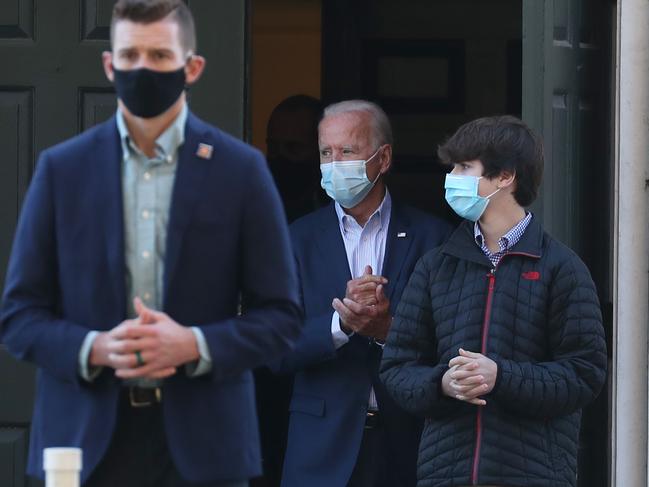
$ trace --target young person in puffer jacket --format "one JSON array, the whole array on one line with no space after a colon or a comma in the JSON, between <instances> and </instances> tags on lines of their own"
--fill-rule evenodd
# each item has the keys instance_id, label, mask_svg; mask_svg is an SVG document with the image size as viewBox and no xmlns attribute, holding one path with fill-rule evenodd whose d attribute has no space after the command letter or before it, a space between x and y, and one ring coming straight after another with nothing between
<instances>
[{"instance_id":1,"label":"young person in puffer jacket","mask_svg":"<svg viewBox=\"0 0 649 487\"><path fill-rule=\"evenodd\" d=\"M581 409L596 398L605 381L607 357L599 303L588 269L574 252L544 232L538 218L524 209L534 201L542 178L543 150L541 141L522 121L510 116L481 118L465 124L437 151L442 161L453 166L445 182L447 203L465 220L442 246L425 254L419 261L401 298L382 357L381 377L395 401L406 410L426 418L419 450L417 487L474 486L563 487L576 486L578 443Z\"/></svg>"}]
</instances>

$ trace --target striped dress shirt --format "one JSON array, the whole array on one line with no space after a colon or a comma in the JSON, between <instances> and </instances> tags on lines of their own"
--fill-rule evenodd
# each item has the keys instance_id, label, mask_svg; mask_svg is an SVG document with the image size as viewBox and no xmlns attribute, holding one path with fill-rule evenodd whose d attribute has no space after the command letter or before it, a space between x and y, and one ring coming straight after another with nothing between
<instances>
[{"instance_id":1,"label":"striped dress shirt","mask_svg":"<svg viewBox=\"0 0 649 487\"><path fill-rule=\"evenodd\" d=\"M335 202L335 208L352 278L357 278L362 276L367 265L371 266L373 275L381 275L385 253L386 241L392 207L390 194L387 190L381 204L366 222L364 226L360 226L352 216L345 213L343 209L339 204ZM332 318L332 337L336 348L340 348L349 341L349 337L342 330L340 326L340 319L338 313L334 312ZM372 387L368 404L369 410L377 410L378 406L373 388Z\"/></svg>"}]
</instances>

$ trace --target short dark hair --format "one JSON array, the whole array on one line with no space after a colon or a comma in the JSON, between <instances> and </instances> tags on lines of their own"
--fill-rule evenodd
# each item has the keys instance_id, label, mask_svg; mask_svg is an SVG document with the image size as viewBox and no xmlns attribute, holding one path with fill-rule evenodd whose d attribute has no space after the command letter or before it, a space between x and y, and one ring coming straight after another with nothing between
<instances>
[{"instance_id":1,"label":"short dark hair","mask_svg":"<svg viewBox=\"0 0 649 487\"><path fill-rule=\"evenodd\" d=\"M322 110L322 104L320 100L312 96L304 94L295 94L297 95L292 95L284 99L276 105L272 112L280 112L284 111L289 112L302 111L300 110L311 111L315 117L320 117Z\"/></svg>"},{"instance_id":2,"label":"short dark hair","mask_svg":"<svg viewBox=\"0 0 649 487\"><path fill-rule=\"evenodd\" d=\"M516 173L516 188L513 195L519 205L528 206L536 199L542 178L544 161L543 146L541 138L537 135L522 121L515 117L506 115L480 118L464 124L442 145L438 149L437 153L442 163L450 164L479 159L484 167L484 176L491 179L504 171Z\"/></svg>"},{"instance_id":3,"label":"short dark hair","mask_svg":"<svg viewBox=\"0 0 649 487\"><path fill-rule=\"evenodd\" d=\"M322 112L322 104L320 100L314 97L304 94L298 94L290 96L282 101L274 107L269 117L267 125L267 132L269 132L272 124L277 122L277 117L282 114L288 114L307 113L313 123L312 128L315 138L317 133L317 128Z\"/></svg>"},{"instance_id":4,"label":"short dark hair","mask_svg":"<svg viewBox=\"0 0 649 487\"><path fill-rule=\"evenodd\" d=\"M196 33L193 16L186 4L181 0L120 0L114 5L111 23L111 44L114 37L114 27L117 21L124 20L128 20L137 23L147 24L159 21L170 15L172 19L178 24L180 33L180 42L184 49L188 51L196 52Z\"/></svg>"}]
</instances>

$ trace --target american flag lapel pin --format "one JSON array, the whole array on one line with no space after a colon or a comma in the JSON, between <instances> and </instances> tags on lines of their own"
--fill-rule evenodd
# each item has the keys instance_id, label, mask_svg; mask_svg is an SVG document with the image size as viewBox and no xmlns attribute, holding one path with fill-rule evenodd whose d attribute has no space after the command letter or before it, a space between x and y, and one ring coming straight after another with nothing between
<instances>
[{"instance_id":1,"label":"american flag lapel pin","mask_svg":"<svg viewBox=\"0 0 649 487\"><path fill-rule=\"evenodd\" d=\"M196 153L197 156L204 159L211 159L211 158L213 151L213 146L203 143L199 143Z\"/></svg>"},{"instance_id":2,"label":"american flag lapel pin","mask_svg":"<svg viewBox=\"0 0 649 487\"><path fill-rule=\"evenodd\" d=\"M400 238L405 238L407 236L406 232L398 232L397 237Z\"/></svg>"}]
</instances>

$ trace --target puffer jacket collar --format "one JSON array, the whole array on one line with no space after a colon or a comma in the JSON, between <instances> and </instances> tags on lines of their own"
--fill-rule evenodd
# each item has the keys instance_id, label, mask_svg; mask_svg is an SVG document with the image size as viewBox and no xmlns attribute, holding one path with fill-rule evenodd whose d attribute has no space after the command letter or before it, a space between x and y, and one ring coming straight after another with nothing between
<instances>
[{"instance_id":1,"label":"puffer jacket collar","mask_svg":"<svg viewBox=\"0 0 649 487\"><path fill-rule=\"evenodd\" d=\"M465 219L451 235L441 249L442 253L473 262L489 268L493 267L490 261L481 249L475 242L474 233L474 223ZM534 258L541 258L543 254L543 240L544 232L537 218L533 216L528 226L518 242L510 249L509 253L521 254Z\"/></svg>"}]
</instances>

